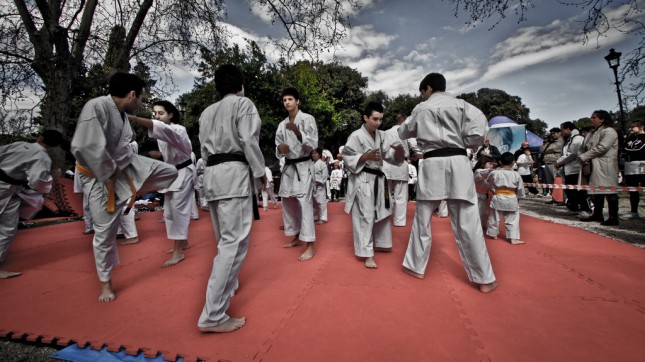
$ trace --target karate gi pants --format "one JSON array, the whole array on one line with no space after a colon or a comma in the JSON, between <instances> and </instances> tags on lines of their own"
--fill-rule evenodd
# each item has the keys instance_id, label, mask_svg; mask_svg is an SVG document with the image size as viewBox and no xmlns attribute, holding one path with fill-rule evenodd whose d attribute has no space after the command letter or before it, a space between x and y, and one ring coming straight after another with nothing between
<instances>
[{"instance_id":1,"label":"karate gi pants","mask_svg":"<svg viewBox=\"0 0 645 362\"><path fill-rule=\"evenodd\" d=\"M308 193L307 195L299 197L282 197L282 209L284 225L284 231L286 236L294 236L299 234L299 240L306 242L315 242L314 216L313 203L313 197L312 193Z\"/></svg>"},{"instance_id":2,"label":"karate gi pants","mask_svg":"<svg viewBox=\"0 0 645 362\"><path fill-rule=\"evenodd\" d=\"M504 211L491 208L488 220L486 234L492 237L497 237L499 233L499 225L503 218L506 231L506 237L510 239L520 239L519 225L520 215L519 210L513 211Z\"/></svg>"},{"instance_id":3,"label":"karate gi pants","mask_svg":"<svg viewBox=\"0 0 645 362\"><path fill-rule=\"evenodd\" d=\"M482 227L486 227L486 224L488 219L489 201L487 196L489 196L487 194L477 193L478 207Z\"/></svg>"},{"instance_id":4,"label":"karate gi pants","mask_svg":"<svg viewBox=\"0 0 645 362\"><path fill-rule=\"evenodd\" d=\"M118 230L118 234L123 234L126 238L130 238L137 237L138 233L135 222L135 216L136 214L134 208L127 214L123 214L119 219L118 223L119 225ZM126 203L127 204L129 203L129 199Z\"/></svg>"},{"instance_id":5,"label":"karate gi pants","mask_svg":"<svg viewBox=\"0 0 645 362\"><path fill-rule=\"evenodd\" d=\"M264 209L268 209L268 204L269 198L276 208L277 206L277 201L272 185L271 187L266 189L262 189L261 193L262 195L262 204Z\"/></svg>"},{"instance_id":6,"label":"karate gi pants","mask_svg":"<svg viewBox=\"0 0 645 362\"><path fill-rule=\"evenodd\" d=\"M392 195L391 199L392 205L393 225L398 227L402 227L406 226L406 218L408 198L408 185L407 181L392 180L388 180L388 187Z\"/></svg>"},{"instance_id":7,"label":"karate gi pants","mask_svg":"<svg viewBox=\"0 0 645 362\"><path fill-rule=\"evenodd\" d=\"M113 267L119 265L119 259L116 244L116 237L119 223L118 220L123 212L127 199L115 203L115 210L112 214L107 212L107 189L104 183L80 174L83 193L87 196L93 221L95 233L93 240L93 249L98 277L101 282L107 282L111 280L112 271ZM156 185L169 185L177 176L177 172L174 166L160 162L156 162L154 169L146 180L140 192L144 193Z\"/></svg>"},{"instance_id":8,"label":"karate gi pants","mask_svg":"<svg viewBox=\"0 0 645 362\"><path fill-rule=\"evenodd\" d=\"M186 187L183 188L178 191L166 192L164 195L164 217L168 239L175 240L187 240L190 220L193 204L195 203L194 190L192 186L192 182L188 182Z\"/></svg>"},{"instance_id":9,"label":"karate gi pants","mask_svg":"<svg viewBox=\"0 0 645 362\"><path fill-rule=\"evenodd\" d=\"M91 214L89 204L88 198L83 193L83 218L85 225L85 232L89 232L94 230L93 227L93 223Z\"/></svg>"},{"instance_id":10,"label":"karate gi pants","mask_svg":"<svg viewBox=\"0 0 645 362\"><path fill-rule=\"evenodd\" d=\"M487 250L479 217L478 206L467 201L448 199L447 203L452 227L459 253L469 280L479 284L489 284L496 280ZM432 212L440 205L440 200L417 200L416 210L408 246L404 259L403 266L412 271L419 274L424 274L428 263L432 241L431 228L431 222Z\"/></svg>"},{"instance_id":11,"label":"karate gi pants","mask_svg":"<svg viewBox=\"0 0 645 362\"><path fill-rule=\"evenodd\" d=\"M213 261L213 267L208 282L206 293L206 300L198 322L198 327L213 327L227 322L230 318L226 313L230 304L230 299L238 286L238 275L247 253L249 245L249 240L253 216L253 206L252 199L255 195L246 197L217 200L208 202L214 231L217 242L217 253Z\"/></svg>"},{"instance_id":12,"label":"karate gi pants","mask_svg":"<svg viewBox=\"0 0 645 362\"><path fill-rule=\"evenodd\" d=\"M7 252L11 243L15 238L19 221L19 211L21 202L19 196L15 195L9 195L10 199L2 212L0 212L0 262L4 261Z\"/></svg>"},{"instance_id":13,"label":"karate gi pants","mask_svg":"<svg viewBox=\"0 0 645 362\"><path fill-rule=\"evenodd\" d=\"M42 208L43 201L42 196L35 191L26 189L19 189L16 187L2 182L1 190L2 188L1 197L9 199L6 204L4 210L0 211L0 262L3 261L10 246L15 238L20 217L27 220L33 218L38 211Z\"/></svg>"},{"instance_id":14,"label":"karate gi pants","mask_svg":"<svg viewBox=\"0 0 645 362\"><path fill-rule=\"evenodd\" d=\"M353 238L355 255L358 257L374 257L374 247L385 248L392 248L392 231L391 220L389 216L375 223L375 216L373 204L373 197L366 200L361 200L357 198L352 206L351 212L352 216Z\"/></svg>"},{"instance_id":15,"label":"karate gi pants","mask_svg":"<svg viewBox=\"0 0 645 362\"><path fill-rule=\"evenodd\" d=\"M328 221L327 205L327 201L326 192L325 186L316 186L314 189L314 220Z\"/></svg>"}]
</instances>

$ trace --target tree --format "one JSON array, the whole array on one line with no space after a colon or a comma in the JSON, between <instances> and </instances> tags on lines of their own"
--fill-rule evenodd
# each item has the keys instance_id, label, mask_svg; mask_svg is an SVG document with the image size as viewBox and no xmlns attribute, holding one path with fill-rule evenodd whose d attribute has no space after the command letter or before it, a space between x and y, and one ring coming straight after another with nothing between
<instances>
[{"instance_id":1,"label":"tree","mask_svg":"<svg viewBox=\"0 0 645 362\"><path fill-rule=\"evenodd\" d=\"M514 96L510 95L504 91L496 89L483 88L474 93L465 93L456 97L464 100L480 109L486 116L489 120L496 116L505 116L515 121L519 124L526 125L526 128L537 135L544 136L548 125L543 121L538 119L534 120L529 117L530 109L525 106L519 96Z\"/></svg>"},{"instance_id":2,"label":"tree","mask_svg":"<svg viewBox=\"0 0 645 362\"><path fill-rule=\"evenodd\" d=\"M623 55L620 76L621 83L629 78L633 78L625 98L636 104L642 103L645 98L645 73L639 71L645 62L645 24L642 10L638 6L643 4L641 0L625 0L618 6L614 6L615 0L558 0L557 2L564 6L572 6L578 8L585 18L581 23L580 31L583 36L583 45L594 39L597 43L611 31L615 30L632 36L639 41L633 49ZM520 22L525 21L525 16L530 9L534 7L532 0L449 0L453 5L453 11L455 16L462 12L466 13L470 19L467 23L471 25L489 18L498 17L493 27L505 18L509 12L514 12Z\"/></svg>"},{"instance_id":3,"label":"tree","mask_svg":"<svg viewBox=\"0 0 645 362\"><path fill-rule=\"evenodd\" d=\"M383 124L381 129L388 129L395 125L396 121L396 117L398 114L402 114L406 116L409 116L414 108L421 102L421 98L419 96L415 96L408 94L399 95L386 104L384 120Z\"/></svg>"},{"instance_id":4,"label":"tree","mask_svg":"<svg viewBox=\"0 0 645 362\"><path fill-rule=\"evenodd\" d=\"M40 107L44 127L64 131L76 115L71 113L73 95L85 92L105 83L109 75L118 70L129 71L131 62L142 62L149 66L156 79L165 79L154 92L165 95L172 85L171 68L175 61L191 64L202 50L214 51L221 47L225 39L221 21L226 17L224 0L173 1L169 0L124 0L116 2L100 2L96 0L15 1L0 3L0 95L3 105L11 104L13 99L33 93L42 100ZM359 6L360 0L348 0L341 3L335 0L320 0L303 2L296 0L251 0L252 9L261 8L274 22L283 25L289 41L275 43L284 50L286 57L298 52L313 56L336 45L346 35L347 15ZM86 71L96 64L101 64L105 71L90 74Z\"/></svg>"}]
</instances>

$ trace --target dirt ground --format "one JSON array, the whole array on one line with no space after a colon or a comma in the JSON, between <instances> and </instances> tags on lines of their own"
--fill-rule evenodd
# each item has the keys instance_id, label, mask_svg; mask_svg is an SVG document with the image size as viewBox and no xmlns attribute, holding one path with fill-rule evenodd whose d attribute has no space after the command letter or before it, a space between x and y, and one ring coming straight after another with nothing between
<instances>
[{"instance_id":1,"label":"dirt ground","mask_svg":"<svg viewBox=\"0 0 645 362\"><path fill-rule=\"evenodd\" d=\"M556 223L563 224L582 229L620 241L635 245L640 248L645 248L645 196L641 194L641 200L639 204L639 214L643 218L631 220L620 220L620 226L603 226L596 222L583 222L574 216L569 214L569 210L565 207L545 203L550 199L546 197L533 197L522 199L520 205L522 214L536 217ZM52 347L24 341L16 341L4 339L0 339L0 361L7 362L41 362L60 361L49 357L57 350ZM629 197L626 192L619 194L620 215L630 211ZM605 205L605 219L607 216L607 210Z\"/></svg>"}]
</instances>

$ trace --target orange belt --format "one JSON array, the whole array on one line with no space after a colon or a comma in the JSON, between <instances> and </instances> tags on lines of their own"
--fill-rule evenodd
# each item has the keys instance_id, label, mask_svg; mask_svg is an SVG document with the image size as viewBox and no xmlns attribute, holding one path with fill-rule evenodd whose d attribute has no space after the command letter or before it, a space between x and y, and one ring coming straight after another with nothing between
<instances>
[{"instance_id":1,"label":"orange belt","mask_svg":"<svg viewBox=\"0 0 645 362\"><path fill-rule=\"evenodd\" d=\"M516 196L516 192L514 190L506 189L497 189L499 190L495 190L495 195Z\"/></svg>"},{"instance_id":2,"label":"orange belt","mask_svg":"<svg viewBox=\"0 0 645 362\"><path fill-rule=\"evenodd\" d=\"M108 193L108 197L106 211L109 213L113 213L115 210L115 180L111 178L107 180ZM133 205L135 201L136 195L136 188L132 180L127 173L123 172L123 174L127 177L131 187L132 193L129 204L126 210L125 214L128 214ZM83 166L76 162L76 168L79 172L85 176L92 178L96 178L96 177L91 170Z\"/></svg>"}]
</instances>

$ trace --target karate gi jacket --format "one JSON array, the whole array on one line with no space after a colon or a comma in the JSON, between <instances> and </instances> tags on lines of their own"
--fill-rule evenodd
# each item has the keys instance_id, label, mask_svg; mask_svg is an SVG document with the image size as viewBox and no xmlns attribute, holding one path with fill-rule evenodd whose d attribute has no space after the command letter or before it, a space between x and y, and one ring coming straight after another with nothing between
<instances>
[{"instance_id":1,"label":"karate gi jacket","mask_svg":"<svg viewBox=\"0 0 645 362\"><path fill-rule=\"evenodd\" d=\"M158 120L152 119L153 128L148 129L148 136L157 140L158 146L165 162L176 166L188 160L192 160L192 144L185 127L174 123L168 124ZM194 188L192 182L195 170L195 166L192 164L177 171L178 175L174 182L166 189L159 190L160 193L179 191L187 187Z\"/></svg>"},{"instance_id":2,"label":"karate gi jacket","mask_svg":"<svg viewBox=\"0 0 645 362\"><path fill-rule=\"evenodd\" d=\"M294 133L286 128L286 125L289 121L289 117L285 118L278 126L275 137L276 151L276 157L280 159L284 158L289 159L297 159L310 156L311 152L318 147L318 133L315 118L309 114L299 111L296 115L294 122L297 126L302 136L301 142ZM280 197L302 197L310 190L314 172L313 167L313 162L300 162L292 165L285 165L282 169L282 176L279 193ZM283 154L278 150L278 146L283 143L289 146L290 150L288 154Z\"/></svg>"},{"instance_id":3,"label":"karate gi jacket","mask_svg":"<svg viewBox=\"0 0 645 362\"><path fill-rule=\"evenodd\" d=\"M359 160L362 155L374 149L379 149L383 160L391 163L396 166L401 166L404 162L404 157L395 158L395 151L391 146L402 146L402 142L399 138L385 133L384 131L376 130L374 140L364 125L350 135L342 151L342 155L345 167L348 171L348 185L345 200L345 206L344 211L349 214L357 197L376 199L375 209L376 213L375 221L377 222L391 215L391 209L385 207L385 200L384 196L385 184L385 178L364 172L362 172L365 167L382 170L383 161L377 161L369 160L359 164ZM378 195L373 194L375 179L377 179L378 185Z\"/></svg>"},{"instance_id":4,"label":"karate gi jacket","mask_svg":"<svg viewBox=\"0 0 645 362\"><path fill-rule=\"evenodd\" d=\"M445 148L459 148L464 149L483 145L487 130L487 120L485 116L479 109L468 103L444 92L439 92L431 95L426 101L422 102L415 107L410 117L399 127L398 132L401 139L416 138L417 147L422 153ZM418 179L416 195L416 200L435 200L454 199L465 200L477 205L472 171L468 157L464 156L437 157L419 160Z\"/></svg>"},{"instance_id":5,"label":"karate gi jacket","mask_svg":"<svg viewBox=\"0 0 645 362\"><path fill-rule=\"evenodd\" d=\"M259 146L261 119L255 106L250 99L229 93L221 100L205 109L202 113L199 120L199 135L202 158L207 159L212 154L227 154L231 153L244 155L249 165L238 162L226 162L213 166L205 167L203 178L203 189L205 200L210 201L239 197L246 197L255 194L259 185L249 180L249 166L254 179L260 178L265 175L265 161Z\"/></svg>"},{"instance_id":6,"label":"karate gi jacket","mask_svg":"<svg viewBox=\"0 0 645 362\"><path fill-rule=\"evenodd\" d=\"M111 96L108 95L92 99L86 103L81 112L71 144L71 152L79 164L91 171L99 182L106 182L118 169L122 172L117 179L115 192L117 201L126 200L133 195L128 175L137 191L141 189L142 185L151 174L155 163L152 159L136 154L129 145L133 138L133 131L125 113L119 111ZM163 187L169 185L157 185Z\"/></svg>"}]
</instances>

